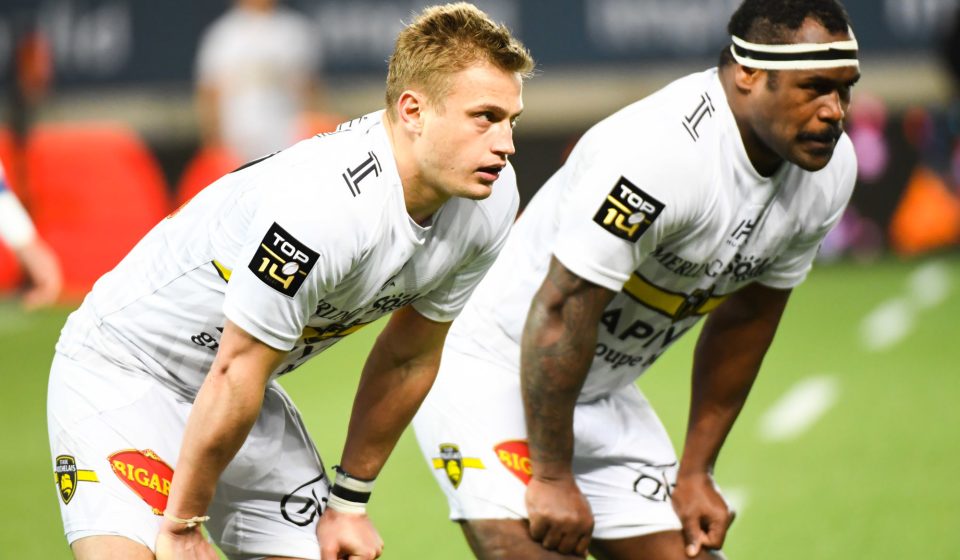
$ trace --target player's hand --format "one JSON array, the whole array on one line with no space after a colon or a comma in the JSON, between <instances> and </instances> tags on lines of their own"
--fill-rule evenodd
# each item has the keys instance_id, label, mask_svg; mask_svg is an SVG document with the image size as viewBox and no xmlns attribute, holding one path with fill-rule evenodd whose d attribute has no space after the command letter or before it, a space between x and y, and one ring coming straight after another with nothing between
<instances>
[{"instance_id":1,"label":"player's hand","mask_svg":"<svg viewBox=\"0 0 960 560\"><path fill-rule=\"evenodd\" d=\"M366 514L343 513L327 508L319 519L317 527L317 534L320 545L321 560L372 560L380 557L384 546L383 541Z\"/></svg>"},{"instance_id":2,"label":"player's hand","mask_svg":"<svg viewBox=\"0 0 960 560\"><path fill-rule=\"evenodd\" d=\"M158 535L156 543L156 560L220 560L213 546L204 537L199 528L186 529L184 525L164 520Z\"/></svg>"},{"instance_id":3,"label":"player's hand","mask_svg":"<svg viewBox=\"0 0 960 560\"><path fill-rule=\"evenodd\" d=\"M574 554L586 558L587 551L594 525L594 518L589 504L577 486L573 476L556 479L531 478L526 491L526 505L528 512L531 537L546 549L555 550L563 554Z\"/></svg>"},{"instance_id":4,"label":"player's hand","mask_svg":"<svg viewBox=\"0 0 960 560\"><path fill-rule=\"evenodd\" d=\"M720 493L711 476L707 472L679 476L677 484L672 494L672 504L681 522L686 555L692 558L697 556L702 549L716 550L722 548L727 532L735 517L735 513L728 505Z\"/></svg>"},{"instance_id":5,"label":"player's hand","mask_svg":"<svg viewBox=\"0 0 960 560\"><path fill-rule=\"evenodd\" d=\"M35 238L34 241L17 251L17 256L22 268L28 286L23 298L23 304L26 309L33 309L48 306L54 303L59 295L62 284L62 275L58 259L48 245L39 238Z\"/></svg>"}]
</instances>

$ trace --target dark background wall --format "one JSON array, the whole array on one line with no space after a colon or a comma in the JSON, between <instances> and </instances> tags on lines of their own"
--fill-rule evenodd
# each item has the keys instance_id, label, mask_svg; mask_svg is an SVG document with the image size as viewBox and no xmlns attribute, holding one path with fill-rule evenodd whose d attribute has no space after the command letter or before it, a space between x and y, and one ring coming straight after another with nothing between
<instances>
[{"instance_id":1,"label":"dark background wall","mask_svg":"<svg viewBox=\"0 0 960 560\"><path fill-rule=\"evenodd\" d=\"M476 0L476 4L511 27L538 59L539 75L525 86L526 112L517 133L518 154L516 162L523 196L527 199L561 162L565 150L591 123L683 74L713 65L719 50L729 43L724 26L740 0ZM203 30L230 5L228 0L3 0L0 4L0 86L10 91L13 44L27 30L38 30L48 39L54 75L52 93L29 115L32 122L122 120L147 139L172 186L199 145L192 95L195 51ZM960 151L957 146L959 124L955 87L945 59L960 0L846 0L861 48L863 79L855 91L854 105L881 106L882 119L868 118L863 122L882 134L865 134L858 148L883 159L881 171L862 181L854 197L854 209L867 218L884 246L891 221L918 165L935 170L953 198L960 192ZM428 2L416 0L290 0L287 4L305 13L314 22L324 50L322 72L329 111L348 118L378 108L382 103L382 81L396 31ZM14 114L9 103L0 109L0 120L10 123Z\"/></svg>"}]
</instances>

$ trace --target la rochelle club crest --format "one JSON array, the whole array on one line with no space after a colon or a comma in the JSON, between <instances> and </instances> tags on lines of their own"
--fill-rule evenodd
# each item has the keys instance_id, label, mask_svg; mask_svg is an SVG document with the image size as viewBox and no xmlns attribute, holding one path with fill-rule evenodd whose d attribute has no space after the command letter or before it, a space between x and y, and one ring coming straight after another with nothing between
<instances>
[{"instance_id":1,"label":"la rochelle club crest","mask_svg":"<svg viewBox=\"0 0 960 560\"><path fill-rule=\"evenodd\" d=\"M91 482L99 482L96 473L90 470L84 470L78 469L74 457L69 455L58 455L55 460L54 472L55 476L55 480L61 499L65 505L69 503L75 495L78 483L82 481Z\"/></svg>"},{"instance_id":2,"label":"la rochelle club crest","mask_svg":"<svg viewBox=\"0 0 960 560\"><path fill-rule=\"evenodd\" d=\"M444 443L439 445L440 457L433 458L433 467L436 469L443 469L446 473L448 479L455 489L458 488L463 479L464 469L467 468L486 469L479 458L464 458L456 444L448 443Z\"/></svg>"}]
</instances>

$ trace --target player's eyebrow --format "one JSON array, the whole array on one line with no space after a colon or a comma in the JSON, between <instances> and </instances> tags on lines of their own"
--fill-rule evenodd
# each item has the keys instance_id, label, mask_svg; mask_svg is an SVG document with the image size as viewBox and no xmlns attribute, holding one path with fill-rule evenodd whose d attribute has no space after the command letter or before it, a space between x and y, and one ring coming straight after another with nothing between
<instances>
[{"instance_id":1,"label":"player's eyebrow","mask_svg":"<svg viewBox=\"0 0 960 560\"><path fill-rule=\"evenodd\" d=\"M512 121L515 121L522 114L523 109L511 115L504 107L494 104L486 103L473 108L472 107L471 113L481 113L488 112L494 115L498 119L503 119L508 118Z\"/></svg>"}]
</instances>

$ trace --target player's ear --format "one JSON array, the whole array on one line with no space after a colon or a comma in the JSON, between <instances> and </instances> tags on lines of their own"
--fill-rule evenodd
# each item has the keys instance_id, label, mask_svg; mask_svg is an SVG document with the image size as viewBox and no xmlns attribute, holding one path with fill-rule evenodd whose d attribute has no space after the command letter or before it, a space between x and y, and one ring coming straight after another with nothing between
<instances>
[{"instance_id":1,"label":"player's ear","mask_svg":"<svg viewBox=\"0 0 960 560\"><path fill-rule=\"evenodd\" d=\"M422 129L423 110L425 106L425 99L422 94L413 90L406 90L400 94L397 103L397 112L401 126L417 134Z\"/></svg>"},{"instance_id":2,"label":"player's ear","mask_svg":"<svg viewBox=\"0 0 960 560\"><path fill-rule=\"evenodd\" d=\"M752 91L760 79L764 71L739 64L734 64L734 79L737 88L745 93Z\"/></svg>"}]
</instances>

